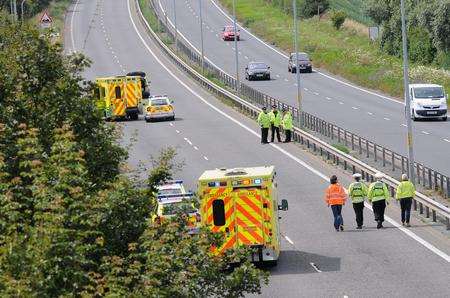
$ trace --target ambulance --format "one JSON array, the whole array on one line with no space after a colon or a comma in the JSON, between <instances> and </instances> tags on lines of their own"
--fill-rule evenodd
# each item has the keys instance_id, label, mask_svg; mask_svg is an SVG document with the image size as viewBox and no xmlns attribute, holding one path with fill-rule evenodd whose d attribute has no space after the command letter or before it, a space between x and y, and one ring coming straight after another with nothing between
<instances>
[{"instance_id":1,"label":"ambulance","mask_svg":"<svg viewBox=\"0 0 450 298\"><path fill-rule=\"evenodd\" d=\"M146 90L147 84L145 77L145 73L141 72L134 72L124 76L119 76L99 78L96 79L95 97L97 101L97 105L102 112L105 120L126 119L137 120L139 116L138 115L143 113L143 99L148 98L150 93Z\"/></svg>"},{"instance_id":2,"label":"ambulance","mask_svg":"<svg viewBox=\"0 0 450 298\"><path fill-rule=\"evenodd\" d=\"M228 249L236 248L240 246L248 246L254 249L250 259L254 262L263 262L272 265L276 265L280 254L280 243L279 210L288 211L288 200L282 200L279 206L277 196L277 185L275 181L276 172L273 166L260 167L225 169L226 168L205 171L200 177L198 183L198 195L200 202L200 209L202 225L209 228L215 233L223 233L225 238L222 246L215 249L216 253L220 253Z\"/></svg>"}]
</instances>

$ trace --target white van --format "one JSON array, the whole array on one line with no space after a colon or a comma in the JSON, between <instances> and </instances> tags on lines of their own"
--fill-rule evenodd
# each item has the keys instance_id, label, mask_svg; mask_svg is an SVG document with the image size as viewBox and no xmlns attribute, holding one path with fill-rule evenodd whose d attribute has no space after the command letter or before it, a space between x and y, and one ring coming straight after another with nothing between
<instances>
[{"instance_id":1,"label":"white van","mask_svg":"<svg viewBox=\"0 0 450 298\"><path fill-rule=\"evenodd\" d=\"M414 121L419 119L428 118L437 118L447 121L447 98L445 94L443 86L432 84L410 84L411 116Z\"/></svg>"}]
</instances>

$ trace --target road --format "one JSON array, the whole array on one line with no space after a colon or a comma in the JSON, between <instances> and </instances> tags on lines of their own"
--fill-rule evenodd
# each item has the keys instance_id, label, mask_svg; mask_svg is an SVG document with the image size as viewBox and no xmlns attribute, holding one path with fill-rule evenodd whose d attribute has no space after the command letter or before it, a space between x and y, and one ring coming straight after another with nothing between
<instances>
[{"instance_id":1,"label":"road","mask_svg":"<svg viewBox=\"0 0 450 298\"><path fill-rule=\"evenodd\" d=\"M400 102L372 91L366 91L343 80L320 71L301 75L301 82L303 97L303 108L308 112L395 151L406 156L406 128L404 116L404 105ZM296 82L295 75L287 72L287 56L277 49L264 43L241 26L241 40L238 44L240 67L240 77L244 79L245 65L250 61L262 61L271 66L272 81L244 82L256 89L292 105L296 106ZM448 152L450 148L450 122L434 121L414 122L414 142L417 160L442 173L450 175L450 156ZM233 41L223 42L220 37L221 31L224 25L232 24L231 19L226 16L225 12L218 4L219 0L205 0L203 6L204 38L204 51L207 59L229 74L235 77L235 54ZM198 0L180 0L176 2L177 23L180 33L197 49L201 48L199 12ZM156 0L161 11L167 11L168 20L173 24L173 15L174 9L172 0Z\"/></svg>"},{"instance_id":2,"label":"road","mask_svg":"<svg viewBox=\"0 0 450 298\"><path fill-rule=\"evenodd\" d=\"M277 168L279 194L290 202L290 209L282 218L283 243L281 259L277 268L271 270L270 285L264 288L262 297L421 297L425 296L444 297L449 295L450 269L450 245L449 240L415 220L413 228L409 231L395 227L396 222L388 223L385 230L375 230L371 213L366 208L366 229L360 232L353 229L353 209L347 205L344 209L344 217L347 223L347 232L335 233L331 221L331 212L325 207L322 199L323 191L327 185L326 177L336 171L293 144L281 144L259 145L258 128L253 121L224 105L186 77L173 66L146 35L136 16L132 0L77 0L67 18L66 43L67 50L75 50L86 54L95 62L85 74L87 78L116 74L138 69L146 72L151 79L151 89L153 94L167 93L175 102L177 117L174 122L158 122L149 124L142 120L119 123L123 126L124 143L131 143L129 166L136 168L141 164L149 165L150 156L155 156L163 147L172 146L178 149L177 161L184 161L185 165L176 176L184 180L194 190L196 178L207 168L273 165ZM394 207L390 212L399 212Z\"/></svg>"}]
</instances>

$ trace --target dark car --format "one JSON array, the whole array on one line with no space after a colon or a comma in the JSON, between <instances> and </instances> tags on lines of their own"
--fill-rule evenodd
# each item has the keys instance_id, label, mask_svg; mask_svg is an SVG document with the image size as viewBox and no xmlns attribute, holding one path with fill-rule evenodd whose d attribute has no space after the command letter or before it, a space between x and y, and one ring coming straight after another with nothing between
<instances>
[{"instance_id":1,"label":"dark car","mask_svg":"<svg viewBox=\"0 0 450 298\"><path fill-rule=\"evenodd\" d=\"M250 62L245 69L246 73L245 75L246 79L250 81L255 79L270 80L270 68L267 64L260 62Z\"/></svg>"},{"instance_id":2,"label":"dark car","mask_svg":"<svg viewBox=\"0 0 450 298\"><path fill-rule=\"evenodd\" d=\"M288 64L288 71L294 73L296 73L297 69L301 71L305 71L311 73L312 71L312 66L311 61L312 61L309 57L307 53L302 52L298 52L298 63L294 63L296 59L296 53L291 53ZM298 67L297 68L297 64L298 64Z\"/></svg>"}]
</instances>

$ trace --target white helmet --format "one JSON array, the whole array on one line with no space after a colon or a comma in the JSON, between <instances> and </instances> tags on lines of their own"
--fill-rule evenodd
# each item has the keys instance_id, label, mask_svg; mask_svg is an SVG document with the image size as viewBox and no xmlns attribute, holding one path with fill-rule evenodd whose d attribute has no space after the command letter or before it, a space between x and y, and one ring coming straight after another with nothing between
<instances>
[{"instance_id":1,"label":"white helmet","mask_svg":"<svg viewBox=\"0 0 450 298\"><path fill-rule=\"evenodd\" d=\"M359 173L356 173L351 176L356 179L359 178L359 179L363 176Z\"/></svg>"}]
</instances>

